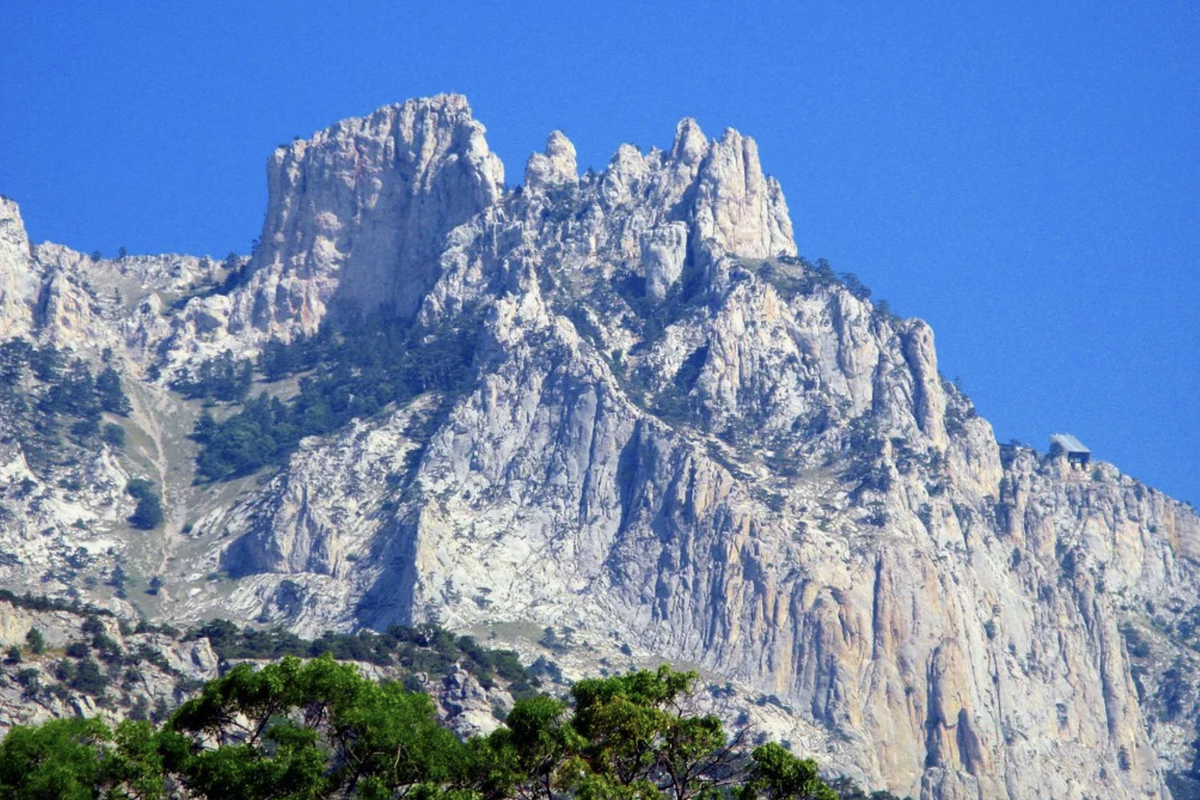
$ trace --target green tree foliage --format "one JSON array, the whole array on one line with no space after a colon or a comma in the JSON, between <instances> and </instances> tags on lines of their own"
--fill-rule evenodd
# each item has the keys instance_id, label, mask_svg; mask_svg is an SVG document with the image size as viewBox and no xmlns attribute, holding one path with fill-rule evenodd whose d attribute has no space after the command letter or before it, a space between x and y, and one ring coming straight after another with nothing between
<instances>
[{"instance_id":1,"label":"green tree foliage","mask_svg":"<svg viewBox=\"0 0 1200 800\"><path fill-rule=\"evenodd\" d=\"M71 435L77 439L84 440L97 436L100 432L100 421L98 416L84 418L77 421L71 425L70 430Z\"/></svg>"},{"instance_id":2,"label":"green tree foliage","mask_svg":"<svg viewBox=\"0 0 1200 800\"><path fill-rule=\"evenodd\" d=\"M41 672L35 668L30 667L19 670L15 677L18 684L23 687L24 691L23 696L28 699L37 696L41 689Z\"/></svg>"},{"instance_id":3,"label":"green tree foliage","mask_svg":"<svg viewBox=\"0 0 1200 800\"><path fill-rule=\"evenodd\" d=\"M191 437L202 445L197 463L199 476L207 481L243 476L286 458L304 436L328 434L354 419L372 416L389 405L428 391L457 392L469 382L480 321L474 318L434 328L410 327L390 316L375 314L365 317L346 317L334 327L328 324L314 337L303 337L287 345L273 341L265 349L258 366L269 381L304 372L297 397L286 403L263 394L245 401L240 412L219 423L209 414L201 415ZM233 365L231 353L216 371L220 376L250 374ZM209 387L205 379L190 377L175 388ZM193 391L216 397L215 391L200 388Z\"/></svg>"},{"instance_id":4,"label":"green tree foliage","mask_svg":"<svg viewBox=\"0 0 1200 800\"><path fill-rule=\"evenodd\" d=\"M777 745L765 745L748 754L740 736L728 737L716 717L689 712L696 675L662 669L581 682L573 689L571 704L540 695L517 701L505 725L488 736L462 741L439 723L431 699L394 682L376 683L328 655L305 662L291 656L258 670L243 662L187 700L159 730L146 721L122 723L113 731L97 720L57 720L38 727L17 726L0 745L0 796L17 798L158 798L180 794L200 800L334 799L499 800L507 799L656 800L721 797L837 800L837 795L818 777L815 763L797 758Z\"/></svg>"},{"instance_id":5,"label":"green tree foliage","mask_svg":"<svg viewBox=\"0 0 1200 800\"><path fill-rule=\"evenodd\" d=\"M96 383L86 363L77 359L64 371L55 366L47 366L45 374L52 376L48 389L41 397L38 403L38 410L48 415L66 414L80 418L98 418L101 407L99 398L96 391ZM60 357L54 356L50 364L57 364ZM42 349L54 350L50 347Z\"/></svg>"},{"instance_id":6,"label":"green tree foliage","mask_svg":"<svg viewBox=\"0 0 1200 800\"><path fill-rule=\"evenodd\" d=\"M852 295L861 300L869 299L871 295L871 290L863 284L855 273L845 272L839 276L843 284Z\"/></svg>"},{"instance_id":7,"label":"green tree foliage","mask_svg":"<svg viewBox=\"0 0 1200 800\"><path fill-rule=\"evenodd\" d=\"M164 796L164 776L153 729L146 723L122 722L114 732L98 719L54 719L39 727L16 726L0 744L0 796L14 800L90 800L101 797L158 799Z\"/></svg>"},{"instance_id":8,"label":"green tree foliage","mask_svg":"<svg viewBox=\"0 0 1200 800\"><path fill-rule=\"evenodd\" d=\"M124 429L119 425L112 423L106 423L101 430L101 437L106 443L115 448L123 448L125 444L126 436Z\"/></svg>"},{"instance_id":9,"label":"green tree foliage","mask_svg":"<svg viewBox=\"0 0 1200 800\"><path fill-rule=\"evenodd\" d=\"M739 793L740 800L753 800L760 797L769 800L839 800L838 794L821 780L816 763L810 759L800 759L778 744L772 742L757 748L752 755L753 765L749 772L749 777Z\"/></svg>"},{"instance_id":10,"label":"green tree foliage","mask_svg":"<svg viewBox=\"0 0 1200 800\"><path fill-rule=\"evenodd\" d=\"M44 636L39 628L33 628L27 633L25 641L31 652L38 655L42 654L45 650L46 644Z\"/></svg>"},{"instance_id":11,"label":"green tree foliage","mask_svg":"<svg viewBox=\"0 0 1200 800\"><path fill-rule=\"evenodd\" d=\"M99 401L103 410L114 414L127 415L131 412L132 406L122 387L119 374L109 365L97 376L95 386Z\"/></svg>"},{"instance_id":12,"label":"green tree foliage","mask_svg":"<svg viewBox=\"0 0 1200 800\"><path fill-rule=\"evenodd\" d=\"M504 680L515 698L533 695L538 681L523 667L514 651L485 648L471 636L457 636L449 631L428 623L412 627L395 624L382 634L366 631L350 634L325 633L314 641L304 640L292 633L278 628L265 629L241 628L226 620L215 619L188 633L188 639L206 638L221 660L254 659L277 659L286 656L317 657L327 653L336 659L371 663L381 666L399 666L411 673L445 674L455 665L461 665L487 689L495 686L498 678Z\"/></svg>"},{"instance_id":13,"label":"green tree foliage","mask_svg":"<svg viewBox=\"0 0 1200 800\"><path fill-rule=\"evenodd\" d=\"M87 363L78 359L70 361L53 345L36 346L18 338L0 343L0 413L6 420L35 472L45 474L55 462L62 460L64 444L59 435L65 428L79 445L86 445L101 433L102 412L127 413L130 407L117 375L110 366L103 370L98 378L94 377Z\"/></svg>"},{"instance_id":14,"label":"green tree foliage","mask_svg":"<svg viewBox=\"0 0 1200 800\"><path fill-rule=\"evenodd\" d=\"M326 656L306 663L291 657L256 671L248 664L237 665L222 679L209 683L198 697L184 703L174 715L166 732L173 753L170 763L187 789L202 798L294 798L343 797L388 798L420 788L427 793L465 777L465 748L453 734L437 722L432 701L425 695L407 693L398 683L377 684L363 678L353 666L340 664ZM196 746L206 738L221 745L213 750Z\"/></svg>"},{"instance_id":15,"label":"green tree foliage","mask_svg":"<svg viewBox=\"0 0 1200 800\"><path fill-rule=\"evenodd\" d=\"M114 588L116 597L123 599L127 597L127 590L128 576L121 564L117 563L113 568L109 579L106 583Z\"/></svg>"},{"instance_id":16,"label":"green tree foliage","mask_svg":"<svg viewBox=\"0 0 1200 800\"><path fill-rule=\"evenodd\" d=\"M159 494L156 487L151 481L140 478L131 479L126 488L126 492L137 500L135 511L128 520L133 527L144 530L150 530L159 526L165 517Z\"/></svg>"},{"instance_id":17,"label":"green tree foliage","mask_svg":"<svg viewBox=\"0 0 1200 800\"><path fill-rule=\"evenodd\" d=\"M98 663L89 656L80 660L68 682L72 689L96 696L102 696L107 689L109 681L101 669Z\"/></svg>"},{"instance_id":18,"label":"green tree foliage","mask_svg":"<svg viewBox=\"0 0 1200 800\"><path fill-rule=\"evenodd\" d=\"M222 265L226 272L225 278L217 291L221 294L227 294L246 282L251 273L249 260L242 261L237 254L231 251L227 255Z\"/></svg>"},{"instance_id":19,"label":"green tree foliage","mask_svg":"<svg viewBox=\"0 0 1200 800\"><path fill-rule=\"evenodd\" d=\"M693 715L686 712L697 674L690 672L676 672L663 665L657 672L642 671L610 678L579 681L572 689L575 708L573 727L585 743L576 757L587 769L571 766L578 773L567 783L584 797L650 797L669 796L681 800L698 795L707 795L732 782L732 762L741 742L737 736L730 743L719 719L712 715Z\"/></svg>"},{"instance_id":20,"label":"green tree foliage","mask_svg":"<svg viewBox=\"0 0 1200 800\"><path fill-rule=\"evenodd\" d=\"M182 393L185 397L226 402L242 402L246 398L253 383L253 362L248 359L235 359L231 350L225 350L221 355L203 362L193 372L189 372L172 383L172 388Z\"/></svg>"},{"instance_id":21,"label":"green tree foliage","mask_svg":"<svg viewBox=\"0 0 1200 800\"><path fill-rule=\"evenodd\" d=\"M35 611L64 611L79 614L85 614L109 617L115 617L112 611L89 604L80 603L77 599L69 602L60 599L47 597L43 595L34 595L28 592L20 595L5 589L0 589L0 599L17 607Z\"/></svg>"}]
</instances>

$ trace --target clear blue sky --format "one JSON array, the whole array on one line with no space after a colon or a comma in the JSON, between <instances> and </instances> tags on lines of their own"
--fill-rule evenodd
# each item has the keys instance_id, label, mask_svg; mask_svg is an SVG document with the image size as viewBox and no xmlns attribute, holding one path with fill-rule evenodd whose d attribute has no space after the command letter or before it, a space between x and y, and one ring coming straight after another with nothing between
<instances>
[{"instance_id":1,"label":"clear blue sky","mask_svg":"<svg viewBox=\"0 0 1200 800\"><path fill-rule=\"evenodd\" d=\"M620 142L666 146L679 117L693 115L710 135L730 125L758 138L765 167L784 183L802 253L856 273L899 313L929 319L936 331L943 372L959 377L1002 440L1015 437L1043 446L1050 431L1073 431L1104 459L1159 488L1200 504L1200 6L1193 2L860 3L730 2L479 3L315 2L92 3L8 3L0 23L0 191L20 201L31 235L88 251L243 253L260 230L265 198L264 163L274 145L387 103L453 89L468 95L512 181L519 182L525 158L558 126L577 144L582 166L603 167Z\"/></svg>"}]
</instances>

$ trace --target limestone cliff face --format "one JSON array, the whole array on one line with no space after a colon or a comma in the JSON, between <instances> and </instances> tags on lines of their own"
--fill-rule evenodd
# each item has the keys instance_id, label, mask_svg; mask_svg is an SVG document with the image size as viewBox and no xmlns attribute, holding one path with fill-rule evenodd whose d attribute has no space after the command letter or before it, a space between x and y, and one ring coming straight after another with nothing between
<instances>
[{"instance_id":1,"label":"limestone cliff face","mask_svg":"<svg viewBox=\"0 0 1200 800\"><path fill-rule=\"evenodd\" d=\"M0 196L0 341L19 338L43 340L90 357L109 347L145 364L155 357L153 350L169 334L171 322L163 317L166 304L180 297L211 288L220 269L211 259L177 255L129 256L117 259L95 258L53 243L30 244L17 202Z\"/></svg>"},{"instance_id":2,"label":"limestone cliff face","mask_svg":"<svg viewBox=\"0 0 1200 800\"><path fill-rule=\"evenodd\" d=\"M339 305L388 308L423 325L481 318L470 387L457 395L427 395L301 447L278 474L201 491L181 479L174 496L191 528L169 530L161 563L170 599L163 613L269 620L305 633L427 619L504 638L527 655L550 654L571 674L669 659L727 681L765 729L865 782L931 800L1167 797L1160 766L1184 768L1194 694L1167 695L1176 666L1192 668L1181 627L1199 607L1200 522L1194 511L1100 464L1083 472L1027 448L1003 449L965 396L940 376L931 328L877 310L819 267L799 260L782 191L762 170L754 141L731 130L713 142L686 119L665 151L621 147L603 173L578 175L573 146L557 131L528 163L522 188L503 192L500 168L462 98L442 97L387 108L276 151L270 166L271 199L264 235L242 286L180 299L170 319L148 298L112 317L132 373L228 348L250 354L268 338L312 330ZM193 414L154 383L144 385L147 421ZM1128 645L1133 628L1152 639L1150 656ZM547 644L546 626L568 638Z\"/></svg>"},{"instance_id":3,"label":"limestone cliff face","mask_svg":"<svg viewBox=\"0 0 1200 800\"><path fill-rule=\"evenodd\" d=\"M503 166L487 148L483 126L474 120L464 97L445 95L383 108L367 117L343 121L308 140L297 140L276 150L268 164L268 206L261 243L250 264L251 280L233 296L227 319L230 334L250 331L260 336L288 338L296 333L314 333L331 303L340 302L366 312L383 305L409 317L438 276L437 260L447 233L495 201L502 192Z\"/></svg>"},{"instance_id":4,"label":"limestone cliff face","mask_svg":"<svg viewBox=\"0 0 1200 800\"><path fill-rule=\"evenodd\" d=\"M8 339L27 334L33 326L40 278L32 263L30 243L16 203L6 198L0 198L0 339Z\"/></svg>"}]
</instances>

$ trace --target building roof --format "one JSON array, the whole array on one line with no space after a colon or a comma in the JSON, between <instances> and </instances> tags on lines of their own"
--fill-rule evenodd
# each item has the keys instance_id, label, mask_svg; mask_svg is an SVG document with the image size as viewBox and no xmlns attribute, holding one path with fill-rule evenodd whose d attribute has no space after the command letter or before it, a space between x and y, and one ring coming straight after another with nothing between
<instances>
[{"instance_id":1,"label":"building roof","mask_svg":"<svg viewBox=\"0 0 1200 800\"><path fill-rule=\"evenodd\" d=\"M1090 450L1077 438L1071 434L1061 433L1051 434L1051 445L1057 445L1068 453L1090 454Z\"/></svg>"}]
</instances>

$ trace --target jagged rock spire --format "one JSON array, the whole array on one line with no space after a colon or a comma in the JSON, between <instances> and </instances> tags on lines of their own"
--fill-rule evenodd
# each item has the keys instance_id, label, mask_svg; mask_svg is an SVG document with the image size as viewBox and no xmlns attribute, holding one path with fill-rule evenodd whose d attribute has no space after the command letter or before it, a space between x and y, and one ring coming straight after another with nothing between
<instances>
[{"instance_id":1,"label":"jagged rock spire","mask_svg":"<svg viewBox=\"0 0 1200 800\"><path fill-rule=\"evenodd\" d=\"M675 162L697 166L708 152L709 143L695 119L689 117L681 120L677 125L674 139L670 152L670 159Z\"/></svg>"},{"instance_id":2,"label":"jagged rock spire","mask_svg":"<svg viewBox=\"0 0 1200 800\"><path fill-rule=\"evenodd\" d=\"M576 151L573 145L561 131L555 130L547 138L544 153L535 153L530 156L525 171L525 186L527 191L536 191L547 187L577 183L578 177Z\"/></svg>"},{"instance_id":3,"label":"jagged rock spire","mask_svg":"<svg viewBox=\"0 0 1200 800\"><path fill-rule=\"evenodd\" d=\"M314 331L330 303L338 300L365 310L390 305L403 316L411 315L436 277L438 258L446 233L501 197L503 189L503 165L487 146L484 126L474 119L465 97L458 95L439 95L382 108L367 117L344 120L306 140L298 140L275 151L268 164L269 203L260 249L253 262L255 289L234 311L234 327L247 324L269 333L289 335L289 328Z\"/></svg>"},{"instance_id":4,"label":"jagged rock spire","mask_svg":"<svg viewBox=\"0 0 1200 800\"><path fill-rule=\"evenodd\" d=\"M775 179L763 174L756 141L729 128L719 140L708 140L695 120L687 117L678 123L671 148L665 153L654 151L644 157L633 146L623 145L611 161L603 177L602 192L611 206L636 202L649 203L648 213L688 223L691 250L695 253L702 244L711 241L724 251L745 257L762 258L797 254L791 221L781 187Z\"/></svg>"},{"instance_id":5,"label":"jagged rock spire","mask_svg":"<svg viewBox=\"0 0 1200 800\"><path fill-rule=\"evenodd\" d=\"M778 181L763 174L756 141L731 128L726 130L721 138L711 143L700 167L694 207L695 234L701 239L714 238L726 249L736 254L751 257L795 256L797 252L786 202ZM677 138L677 146L682 155L690 155L695 147L693 131L681 124L686 139Z\"/></svg>"}]
</instances>

